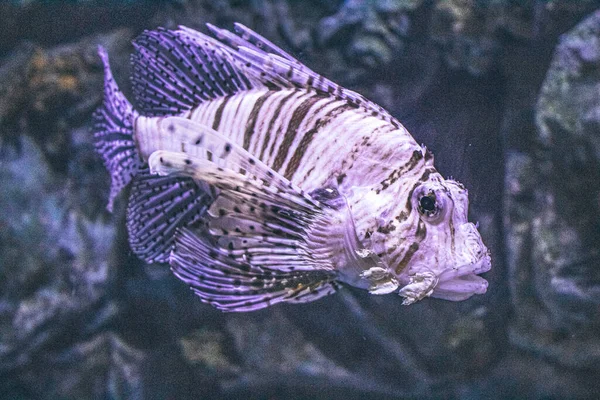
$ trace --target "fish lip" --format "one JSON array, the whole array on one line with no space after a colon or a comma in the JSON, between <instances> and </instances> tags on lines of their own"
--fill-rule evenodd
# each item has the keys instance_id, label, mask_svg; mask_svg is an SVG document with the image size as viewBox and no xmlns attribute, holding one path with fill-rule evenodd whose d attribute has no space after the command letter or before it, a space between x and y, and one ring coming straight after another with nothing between
<instances>
[{"instance_id":1,"label":"fish lip","mask_svg":"<svg viewBox=\"0 0 600 400\"><path fill-rule=\"evenodd\" d=\"M450 266L442 268L430 268L425 264L410 268L416 272L403 274L398 278L400 283L405 284L409 282L410 277L420 272L427 271L432 273L437 276L437 277L440 282L463 277L470 275L478 275L487 272L491 269L491 256L486 252L480 259L474 262L462 264L458 266Z\"/></svg>"},{"instance_id":2,"label":"fish lip","mask_svg":"<svg viewBox=\"0 0 600 400\"><path fill-rule=\"evenodd\" d=\"M487 251L479 260L473 263L465 264L458 267L452 267L444 269L438 275L438 282L431 293L431 297L454 301L460 301L465 300L476 294L486 294L488 287L488 281L478 275L491 270L491 257Z\"/></svg>"},{"instance_id":3,"label":"fish lip","mask_svg":"<svg viewBox=\"0 0 600 400\"><path fill-rule=\"evenodd\" d=\"M437 275L440 282L463 277L470 275L478 275L487 272L491 269L491 258L489 253L485 253L478 261L471 263L463 264L457 267L453 266L451 267L447 267L442 270Z\"/></svg>"},{"instance_id":4,"label":"fish lip","mask_svg":"<svg viewBox=\"0 0 600 400\"><path fill-rule=\"evenodd\" d=\"M487 250L480 259L472 263L468 263L457 266L452 266L441 269L437 268L433 269L423 265L414 268L412 273L404 275L398 279L404 285L408 285L412 283L422 281L424 276L429 276L431 280L431 286L416 295L410 292L411 298L405 304L410 304L425 297L433 297L453 301L460 301L465 300L476 294L483 294L487 291L488 285L488 281L478 275L479 274L489 271L491 267L491 258ZM402 296L403 287L399 292Z\"/></svg>"}]
</instances>

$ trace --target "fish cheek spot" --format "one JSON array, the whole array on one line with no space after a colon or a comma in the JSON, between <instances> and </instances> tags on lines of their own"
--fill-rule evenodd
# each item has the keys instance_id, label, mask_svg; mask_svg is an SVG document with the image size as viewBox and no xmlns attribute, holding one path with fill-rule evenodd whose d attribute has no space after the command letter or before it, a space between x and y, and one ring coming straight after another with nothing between
<instances>
[{"instance_id":1,"label":"fish cheek spot","mask_svg":"<svg viewBox=\"0 0 600 400\"><path fill-rule=\"evenodd\" d=\"M228 143L226 144L224 149L226 153L229 153L231 150L231 144Z\"/></svg>"},{"instance_id":2,"label":"fish cheek spot","mask_svg":"<svg viewBox=\"0 0 600 400\"><path fill-rule=\"evenodd\" d=\"M184 161L186 165L191 165L191 163L192 163L190 159L185 159Z\"/></svg>"}]
</instances>

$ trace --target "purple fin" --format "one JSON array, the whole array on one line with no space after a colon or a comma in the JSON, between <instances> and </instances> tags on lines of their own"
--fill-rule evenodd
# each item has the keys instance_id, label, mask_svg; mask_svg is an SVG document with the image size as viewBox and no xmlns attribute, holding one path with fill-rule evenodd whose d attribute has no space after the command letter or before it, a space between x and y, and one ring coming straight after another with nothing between
<instances>
[{"instance_id":1,"label":"purple fin","mask_svg":"<svg viewBox=\"0 0 600 400\"><path fill-rule=\"evenodd\" d=\"M159 174L192 178L212 186L219 190L205 220L212 234L219 239L219 244L225 248L246 248L248 255L267 267L282 269L290 268L310 270L329 267L329 255L338 249L322 246L327 254L320 257L306 255L311 250L303 247L317 245L305 243L305 232L311 232L313 240L321 236L334 244L331 236L335 230L330 223L335 217L329 213L339 208L315 200L285 178L254 157L241 147L227 140L224 136L209 128L179 117L168 117L161 121L160 128L170 132L172 136L186 143L182 148L192 153L157 151L149 157L150 170ZM289 250L295 247L299 251ZM240 253L235 257L244 257Z\"/></svg>"},{"instance_id":2,"label":"purple fin","mask_svg":"<svg viewBox=\"0 0 600 400\"><path fill-rule=\"evenodd\" d=\"M106 51L100 46L97 51L104 65L104 100L102 106L97 109L93 116L93 131L95 138L95 145L96 149L103 159L105 165L111 176L111 189L107 209L112 212L114 199L119 193L132 179L136 175L140 165L140 161L132 134L134 121L137 115L131 105L119 90L112 75Z\"/></svg>"},{"instance_id":3,"label":"purple fin","mask_svg":"<svg viewBox=\"0 0 600 400\"><path fill-rule=\"evenodd\" d=\"M131 57L133 67L132 82L137 105L142 113L152 116L161 115L174 115L190 109L205 101L228 95L251 88L252 84L245 78L233 64L229 51L223 45L204 35L200 34L193 36L184 31L172 31L161 29L154 31L146 31L134 41L135 52Z\"/></svg>"},{"instance_id":4,"label":"purple fin","mask_svg":"<svg viewBox=\"0 0 600 400\"><path fill-rule=\"evenodd\" d=\"M335 208L314 199L273 172L268 179L255 178L248 173L218 166L215 162L186 154L160 150L152 153L148 161L152 172L162 175L189 177L213 186L219 191L204 218L211 233L216 239L219 246L231 250L231 257L235 259L247 259L252 258L252 262L273 269L280 269L284 271L325 269L333 271L342 254L347 232L353 229L345 201L343 208Z\"/></svg>"},{"instance_id":5,"label":"purple fin","mask_svg":"<svg viewBox=\"0 0 600 400\"><path fill-rule=\"evenodd\" d=\"M343 100L397 126L401 125L386 110L357 93L342 87L318 74L260 35L241 24L235 24L237 34L209 25L208 27L218 39L216 40L192 29L182 26L176 32L162 29L144 32L134 43L137 52L132 56L133 70L132 80L137 102L141 111L148 115L175 115L191 109L204 101L259 87L277 89L295 87L316 90Z\"/></svg>"},{"instance_id":6,"label":"purple fin","mask_svg":"<svg viewBox=\"0 0 600 400\"><path fill-rule=\"evenodd\" d=\"M134 181L131 190L127 215L127 226L131 248L138 257L149 263L156 262L167 262L174 241L175 231L178 227L184 227L197 221L205 212L212 200L211 196L193 180L188 178L161 177L149 174L148 170L143 170Z\"/></svg>"},{"instance_id":7,"label":"purple fin","mask_svg":"<svg viewBox=\"0 0 600 400\"><path fill-rule=\"evenodd\" d=\"M190 177L215 187L218 192L204 219L216 245L228 251L232 260L251 260L253 264L284 271L335 270L335 260L341 255L345 232L347 211L334 209L313 199L299 189L282 181L277 183L278 177L273 174L270 180L260 179L218 165L213 162L181 153L158 151L152 154L149 161L151 171L170 176Z\"/></svg>"},{"instance_id":8,"label":"purple fin","mask_svg":"<svg viewBox=\"0 0 600 400\"><path fill-rule=\"evenodd\" d=\"M223 311L240 312L258 310L280 302L293 302L298 303L312 301L336 291L337 285L333 280L335 276L332 272L319 270L287 272L266 269L241 261L231 259L225 250L221 249L210 242L210 235L204 232L195 233L187 229L181 229L177 235L176 243L170 262L173 271L182 281L186 282L203 301L210 304Z\"/></svg>"}]
</instances>

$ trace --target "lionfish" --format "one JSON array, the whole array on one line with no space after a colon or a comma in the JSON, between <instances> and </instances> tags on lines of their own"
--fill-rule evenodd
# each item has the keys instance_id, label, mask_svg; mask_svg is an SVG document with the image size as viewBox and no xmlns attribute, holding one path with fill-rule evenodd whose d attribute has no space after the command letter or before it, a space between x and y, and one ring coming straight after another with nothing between
<instances>
[{"instance_id":1,"label":"lionfish","mask_svg":"<svg viewBox=\"0 0 600 400\"><path fill-rule=\"evenodd\" d=\"M429 296L456 301L487 292L487 281L477 275L491 269L491 258L475 225L467 221L468 197L466 188L456 181L444 179L433 166L433 154L417 143L402 124L381 107L317 74L274 44L241 24L235 24L235 33L208 24L214 38L185 27L146 31L134 41L131 78L137 109L120 92L112 76L106 51L99 47L105 75L104 102L94 115L94 130L97 149L112 177L108 209L112 211L114 197L131 182L127 213L127 227L131 249L147 263L169 263L174 274L191 287L201 300L225 311L252 311L281 302L294 303L310 302L335 292L344 283L377 294L398 293L408 305Z\"/></svg>"}]
</instances>

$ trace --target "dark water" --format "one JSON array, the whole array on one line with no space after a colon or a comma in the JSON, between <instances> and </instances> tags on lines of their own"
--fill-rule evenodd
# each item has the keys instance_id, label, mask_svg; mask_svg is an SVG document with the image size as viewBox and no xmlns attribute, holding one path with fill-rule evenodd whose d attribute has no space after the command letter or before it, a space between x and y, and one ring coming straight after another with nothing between
<instances>
[{"instance_id":1,"label":"dark water","mask_svg":"<svg viewBox=\"0 0 600 400\"><path fill-rule=\"evenodd\" d=\"M599 0L500 0L495 2L446 0L295 1L291 0L219 1L90 1L17 1L0 3L0 334L0 399L136 399L249 398L264 399L545 398L596 398L600 385L600 173L600 10ZM249 314L224 314L202 303L162 265L145 265L132 255L126 239L123 196L113 215L105 211L109 179L93 149L90 132L91 114L101 101L102 69L95 50L99 43L109 49L115 77L128 96L130 41L145 29L185 25L202 30L205 22L228 28L237 20L285 48L316 71L384 106L433 152L441 174L455 177L469 188L472 220L476 220L493 257L493 269L485 275L491 285L487 294L459 303L428 299L404 308L398 295L374 296L349 288L312 304L277 306Z\"/></svg>"}]
</instances>

